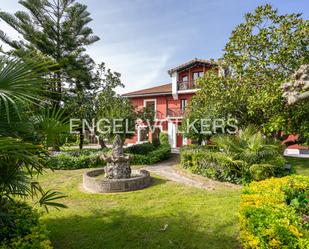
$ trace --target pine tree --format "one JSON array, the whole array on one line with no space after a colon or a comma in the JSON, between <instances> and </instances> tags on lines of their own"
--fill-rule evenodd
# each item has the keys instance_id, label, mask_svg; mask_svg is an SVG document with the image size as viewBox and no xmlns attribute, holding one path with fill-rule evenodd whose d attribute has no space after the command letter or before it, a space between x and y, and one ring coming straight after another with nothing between
<instances>
[{"instance_id":1,"label":"pine tree","mask_svg":"<svg viewBox=\"0 0 309 249\"><path fill-rule=\"evenodd\" d=\"M58 92L51 97L60 102L65 94L72 92L76 93L91 88L92 70L94 66L94 62L86 52L85 46L91 45L100 39L94 35L92 29L87 26L92 20L86 6L71 0L20 0L19 2L27 11L19 11L14 14L10 14L2 11L0 13L0 18L19 33L22 37L22 40L13 40L6 34L0 30L0 39L12 48L8 51L4 52L23 58L25 55L36 54L43 56L47 59L54 61L59 66L49 73L52 79L48 88L51 92Z\"/></svg>"}]
</instances>

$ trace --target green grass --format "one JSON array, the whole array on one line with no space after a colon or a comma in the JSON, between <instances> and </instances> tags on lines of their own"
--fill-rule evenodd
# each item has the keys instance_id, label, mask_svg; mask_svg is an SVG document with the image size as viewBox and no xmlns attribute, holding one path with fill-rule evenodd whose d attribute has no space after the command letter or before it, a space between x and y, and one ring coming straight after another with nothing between
<instances>
[{"instance_id":1,"label":"green grass","mask_svg":"<svg viewBox=\"0 0 309 249\"><path fill-rule=\"evenodd\" d=\"M103 249L145 249L168 248L174 249L215 248L239 248L238 235L238 212L240 191L236 189L225 189L221 188L211 191L193 188L155 177L154 185L143 190L133 192L114 194L92 194L83 192L81 187L83 170L72 170L70 171L48 171L39 179L44 187L58 190L69 196L63 201L70 208L62 210L52 210L43 216L43 220L50 232L50 237L55 249Z\"/></svg>"},{"instance_id":2,"label":"green grass","mask_svg":"<svg viewBox=\"0 0 309 249\"><path fill-rule=\"evenodd\" d=\"M296 172L296 174L307 175L309 176L309 158L300 158L286 157L286 160L290 163L291 163L293 170L297 171Z\"/></svg>"}]
</instances>

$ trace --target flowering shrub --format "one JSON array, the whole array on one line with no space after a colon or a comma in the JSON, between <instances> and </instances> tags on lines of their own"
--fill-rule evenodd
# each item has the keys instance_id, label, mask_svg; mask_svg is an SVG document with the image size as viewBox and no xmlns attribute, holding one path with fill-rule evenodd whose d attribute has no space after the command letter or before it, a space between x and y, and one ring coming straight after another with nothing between
<instances>
[{"instance_id":1,"label":"flowering shrub","mask_svg":"<svg viewBox=\"0 0 309 249\"><path fill-rule=\"evenodd\" d=\"M258 182L254 182L244 188L241 196L240 217L240 238L244 248L248 249L251 248L295 248L302 249L309 248L308 212L309 176L288 176L281 178L273 178Z\"/></svg>"},{"instance_id":2,"label":"flowering shrub","mask_svg":"<svg viewBox=\"0 0 309 249\"><path fill-rule=\"evenodd\" d=\"M6 214L6 219L1 220L5 222L0 223L0 249L52 249L51 242L50 242L47 236L47 232L45 228L39 220L39 214L35 211L29 206L25 203L19 202L7 201L0 206L0 214Z\"/></svg>"}]
</instances>

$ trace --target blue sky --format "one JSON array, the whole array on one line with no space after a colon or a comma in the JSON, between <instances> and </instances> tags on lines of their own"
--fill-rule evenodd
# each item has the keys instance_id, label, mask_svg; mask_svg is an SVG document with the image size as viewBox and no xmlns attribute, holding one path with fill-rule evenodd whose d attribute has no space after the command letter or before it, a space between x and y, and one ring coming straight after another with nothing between
<instances>
[{"instance_id":1,"label":"blue sky","mask_svg":"<svg viewBox=\"0 0 309 249\"><path fill-rule=\"evenodd\" d=\"M308 0L279 0L275 1L235 0L146 0L80 0L79 2L86 4L94 20L90 25L101 40L87 49L89 53L98 62L104 61L111 69L122 73L122 82L126 85L126 89L119 89L120 93L171 82L167 70L193 58L216 59L222 56L222 51L234 27L242 22L244 14L254 10L258 5L269 3L278 9L280 13L303 13L303 18L308 19L309 13L309 7ZM17 0L1 0L0 9L13 12L20 8ZM4 23L0 21L0 29L11 32Z\"/></svg>"}]
</instances>

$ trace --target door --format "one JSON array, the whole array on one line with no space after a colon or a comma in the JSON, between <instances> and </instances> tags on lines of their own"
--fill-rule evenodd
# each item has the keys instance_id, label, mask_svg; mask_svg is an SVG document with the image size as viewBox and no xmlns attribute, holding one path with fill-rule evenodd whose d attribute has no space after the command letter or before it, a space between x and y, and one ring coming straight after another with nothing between
<instances>
[{"instance_id":1,"label":"door","mask_svg":"<svg viewBox=\"0 0 309 249\"><path fill-rule=\"evenodd\" d=\"M182 135L178 133L177 136L177 148L182 146L183 144L183 139Z\"/></svg>"}]
</instances>

